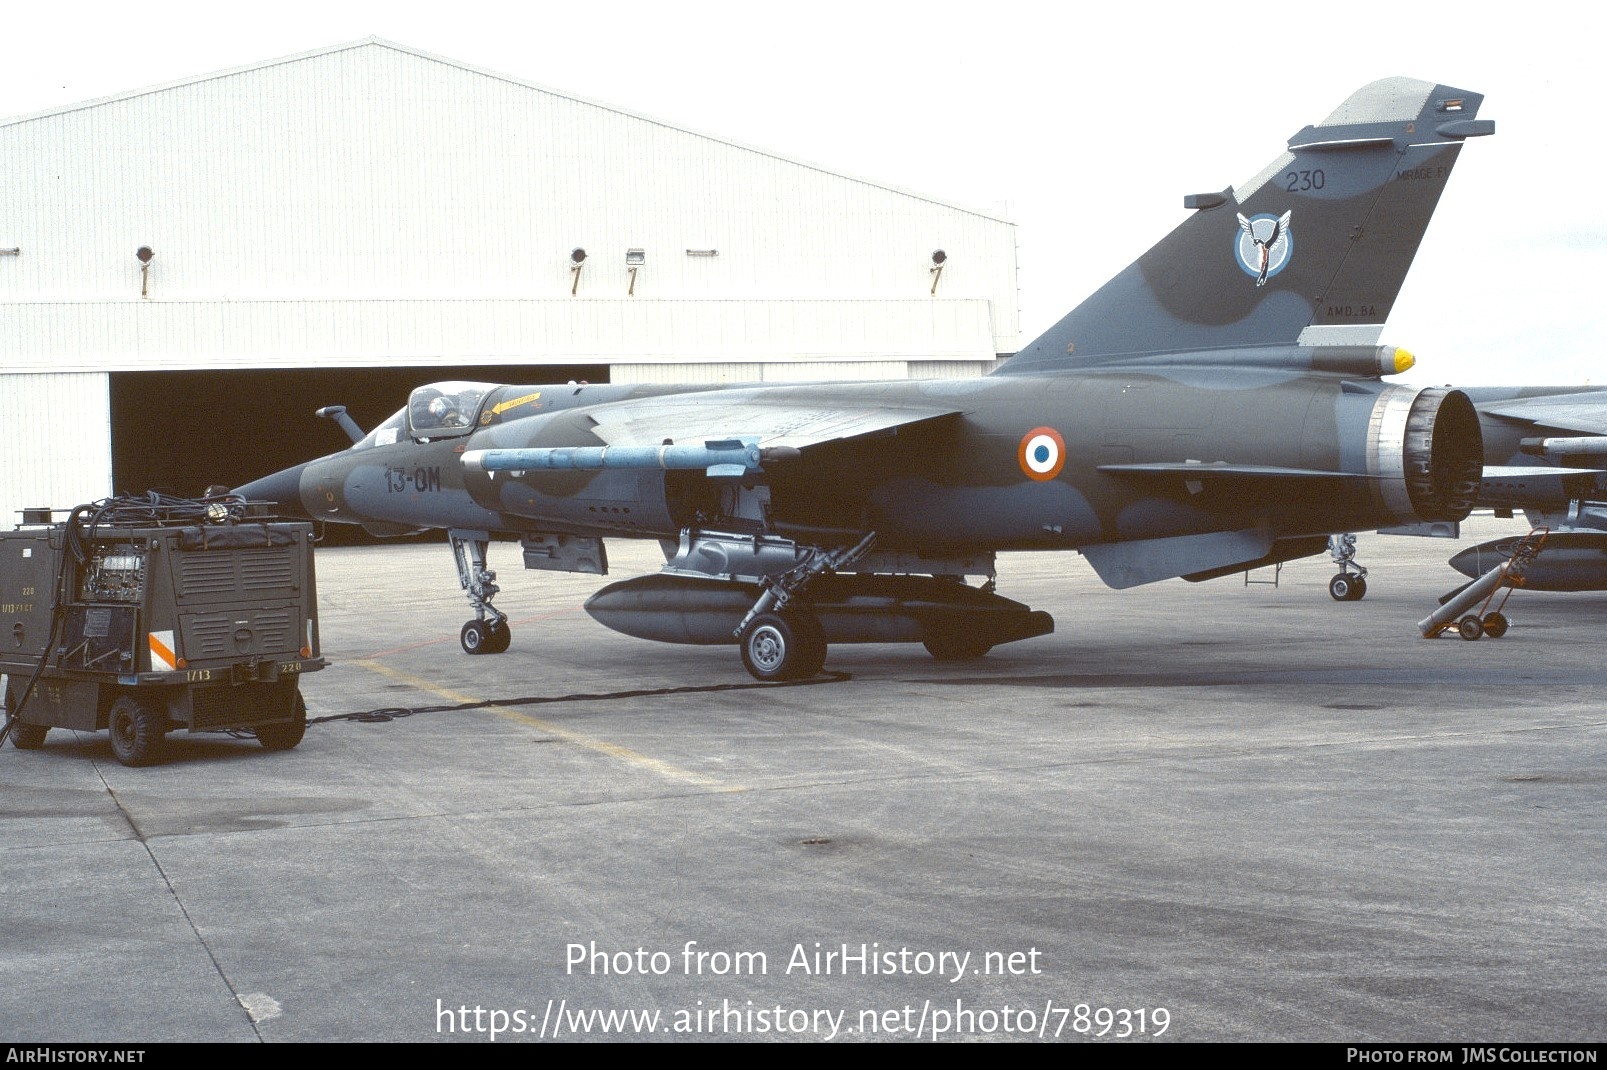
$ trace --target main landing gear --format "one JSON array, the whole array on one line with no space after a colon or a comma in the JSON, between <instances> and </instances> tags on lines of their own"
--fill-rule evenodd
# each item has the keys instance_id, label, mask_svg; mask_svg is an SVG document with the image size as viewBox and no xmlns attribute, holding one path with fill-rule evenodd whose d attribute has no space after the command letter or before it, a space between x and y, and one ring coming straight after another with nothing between
<instances>
[{"instance_id":1,"label":"main landing gear","mask_svg":"<svg viewBox=\"0 0 1607 1070\"><path fill-rule=\"evenodd\" d=\"M751 675L761 681L804 679L818 674L823 668L827 652L827 643L818 621L805 607L784 613L766 612L754 616L739 633L739 641L742 663Z\"/></svg>"},{"instance_id":2,"label":"main landing gear","mask_svg":"<svg viewBox=\"0 0 1607 1070\"><path fill-rule=\"evenodd\" d=\"M1340 572L1329 581L1329 593L1335 601L1356 601L1363 598L1367 589L1366 577L1368 570L1364 567L1355 564L1356 536L1350 532L1329 536L1328 547L1332 559Z\"/></svg>"},{"instance_id":3,"label":"main landing gear","mask_svg":"<svg viewBox=\"0 0 1607 1070\"><path fill-rule=\"evenodd\" d=\"M999 596L995 591L993 555L929 557L898 549L870 551L870 536L843 548L803 545L779 535L685 529L661 572L617 581L592 594L584 610L606 628L641 639L680 644L727 645L735 641L745 669L760 681L798 680L819 673L828 647L844 643L922 643L936 660L979 658L994 646L1052 633L1053 621L1048 614ZM982 588L964 582L968 576L987 576Z\"/></svg>"},{"instance_id":4,"label":"main landing gear","mask_svg":"<svg viewBox=\"0 0 1607 1070\"><path fill-rule=\"evenodd\" d=\"M761 595L735 630L744 667L757 679L765 682L801 679L817 675L824 666L828 646L821 626L807 605L793 603L809 582L822 573L849 566L867 553L876 537L871 532L853 547L829 551L818 549L788 571L763 579Z\"/></svg>"},{"instance_id":5,"label":"main landing gear","mask_svg":"<svg viewBox=\"0 0 1607 1070\"><path fill-rule=\"evenodd\" d=\"M508 617L491 604L500 589L496 583L496 573L486 567L490 532L452 529L448 532L461 584L477 616L463 624L460 640L463 650L470 655L502 653L508 650L511 640Z\"/></svg>"}]
</instances>

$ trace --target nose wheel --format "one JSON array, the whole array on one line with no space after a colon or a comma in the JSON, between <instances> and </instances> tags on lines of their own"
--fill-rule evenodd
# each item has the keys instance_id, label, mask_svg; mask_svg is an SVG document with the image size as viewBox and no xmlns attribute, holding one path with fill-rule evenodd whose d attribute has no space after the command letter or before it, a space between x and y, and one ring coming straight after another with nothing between
<instances>
[{"instance_id":1,"label":"nose wheel","mask_svg":"<svg viewBox=\"0 0 1607 1070\"><path fill-rule=\"evenodd\" d=\"M1361 599L1365 594L1367 587L1365 577L1355 573L1343 572L1331 578L1329 585L1330 596L1337 601L1356 601Z\"/></svg>"},{"instance_id":2,"label":"nose wheel","mask_svg":"<svg viewBox=\"0 0 1607 1070\"><path fill-rule=\"evenodd\" d=\"M476 619L465 622L460 633L460 642L464 652L471 655L503 653L508 649L511 641L511 631L505 619L492 618L484 620Z\"/></svg>"}]
</instances>

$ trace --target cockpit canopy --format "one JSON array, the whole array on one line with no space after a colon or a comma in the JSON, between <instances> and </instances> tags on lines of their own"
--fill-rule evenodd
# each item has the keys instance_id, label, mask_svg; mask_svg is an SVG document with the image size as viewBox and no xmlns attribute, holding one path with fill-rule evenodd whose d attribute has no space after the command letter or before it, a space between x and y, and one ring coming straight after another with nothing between
<instances>
[{"instance_id":1,"label":"cockpit canopy","mask_svg":"<svg viewBox=\"0 0 1607 1070\"><path fill-rule=\"evenodd\" d=\"M448 438L466 435L476 427L480 407L487 394L497 388L494 384L448 381L417 387L410 396L408 405L377 426L352 448L361 449L395 444L404 434L421 441Z\"/></svg>"},{"instance_id":2,"label":"cockpit canopy","mask_svg":"<svg viewBox=\"0 0 1607 1070\"><path fill-rule=\"evenodd\" d=\"M482 402L487 394L495 388L495 384L450 381L431 384L417 388L411 393L406 411L410 436L416 439L434 439L461 436L473 429Z\"/></svg>"}]
</instances>

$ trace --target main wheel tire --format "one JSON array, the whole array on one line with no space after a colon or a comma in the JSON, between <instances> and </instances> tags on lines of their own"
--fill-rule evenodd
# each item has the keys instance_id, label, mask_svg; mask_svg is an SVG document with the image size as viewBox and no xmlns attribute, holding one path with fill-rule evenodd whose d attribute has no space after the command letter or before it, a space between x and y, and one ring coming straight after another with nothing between
<instances>
[{"instance_id":1,"label":"main wheel tire","mask_svg":"<svg viewBox=\"0 0 1607 1070\"><path fill-rule=\"evenodd\" d=\"M35 725L13 721L10 734L13 745L16 749L31 750L42 748L49 730L48 726Z\"/></svg>"},{"instance_id":2,"label":"main wheel tire","mask_svg":"<svg viewBox=\"0 0 1607 1070\"><path fill-rule=\"evenodd\" d=\"M496 620L487 621L488 631L488 638L484 653L499 654L507 651L511 643L511 631L506 621Z\"/></svg>"},{"instance_id":3,"label":"main wheel tire","mask_svg":"<svg viewBox=\"0 0 1607 1070\"><path fill-rule=\"evenodd\" d=\"M1482 621L1484 634L1494 639L1500 638L1506 634L1510 626L1510 621L1500 611L1493 611L1485 616Z\"/></svg>"},{"instance_id":4,"label":"main wheel tire","mask_svg":"<svg viewBox=\"0 0 1607 1070\"><path fill-rule=\"evenodd\" d=\"M805 679L822 673L827 656L827 643L821 626L812 613L801 613L795 621L795 631L805 644L800 654L797 679Z\"/></svg>"},{"instance_id":5,"label":"main wheel tire","mask_svg":"<svg viewBox=\"0 0 1607 1070\"><path fill-rule=\"evenodd\" d=\"M108 726L113 751L118 761L126 766L137 767L151 764L161 752L167 728L166 713L131 695L124 694L115 700L108 714Z\"/></svg>"},{"instance_id":6,"label":"main wheel tire","mask_svg":"<svg viewBox=\"0 0 1607 1070\"><path fill-rule=\"evenodd\" d=\"M1366 589L1365 579L1358 574L1346 573L1341 573L1334 576L1329 582L1329 591L1332 598L1337 601L1356 601L1364 596Z\"/></svg>"},{"instance_id":7,"label":"main wheel tire","mask_svg":"<svg viewBox=\"0 0 1607 1070\"><path fill-rule=\"evenodd\" d=\"M922 641L927 652L935 659L941 661L972 660L985 656L992 648L993 644L977 637L950 630L932 630L925 635Z\"/></svg>"},{"instance_id":8,"label":"main wheel tire","mask_svg":"<svg viewBox=\"0 0 1607 1070\"><path fill-rule=\"evenodd\" d=\"M807 678L816 674L823 668L826 655L826 643L817 621L807 613L762 613L749 623L739 640L740 653L744 666L755 679L767 682Z\"/></svg>"},{"instance_id":9,"label":"main wheel tire","mask_svg":"<svg viewBox=\"0 0 1607 1070\"><path fill-rule=\"evenodd\" d=\"M292 749L298 745L304 737L307 725L305 702L298 690L294 700L293 718L290 722L262 725L253 730L260 745L265 749L271 751L280 751Z\"/></svg>"},{"instance_id":10,"label":"main wheel tire","mask_svg":"<svg viewBox=\"0 0 1607 1070\"><path fill-rule=\"evenodd\" d=\"M492 641L490 631L486 623L478 618L464 623L460 633L460 643L465 653L472 655L478 655L490 652L489 647Z\"/></svg>"},{"instance_id":11,"label":"main wheel tire","mask_svg":"<svg viewBox=\"0 0 1607 1070\"><path fill-rule=\"evenodd\" d=\"M1463 640L1474 641L1480 638L1485 632L1484 626L1478 615L1470 614L1460 619L1458 623L1458 633Z\"/></svg>"}]
</instances>

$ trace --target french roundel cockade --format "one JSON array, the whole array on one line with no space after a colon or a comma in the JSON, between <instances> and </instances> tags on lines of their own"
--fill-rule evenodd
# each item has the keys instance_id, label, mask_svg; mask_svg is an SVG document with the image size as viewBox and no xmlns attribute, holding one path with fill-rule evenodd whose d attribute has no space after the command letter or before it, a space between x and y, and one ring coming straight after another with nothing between
<instances>
[{"instance_id":1,"label":"french roundel cockade","mask_svg":"<svg viewBox=\"0 0 1607 1070\"><path fill-rule=\"evenodd\" d=\"M1018 448L1018 460L1023 472L1030 478L1037 481L1053 480L1062 470L1065 460L1065 444L1059 433L1048 427L1039 427L1028 432L1023 438Z\"/></svg>"}]
</instances>

